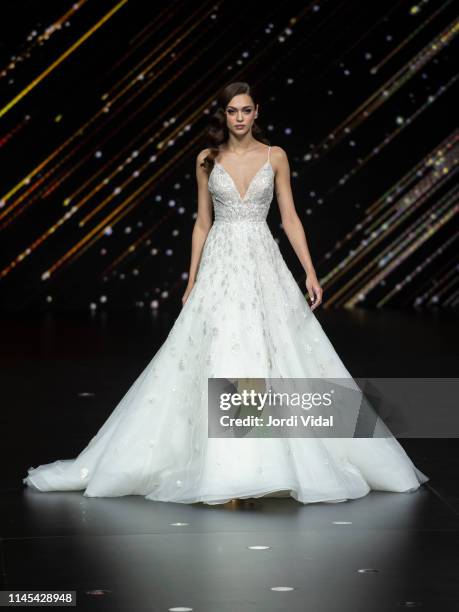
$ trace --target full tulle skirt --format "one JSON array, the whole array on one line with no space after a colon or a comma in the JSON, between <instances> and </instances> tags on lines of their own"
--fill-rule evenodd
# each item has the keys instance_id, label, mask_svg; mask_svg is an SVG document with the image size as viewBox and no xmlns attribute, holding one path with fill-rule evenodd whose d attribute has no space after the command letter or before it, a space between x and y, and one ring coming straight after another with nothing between
<instances>
[{"instance_id":1,"label":"full tulle skirt","mask_svg":"<svg viewBox=\"0 0 459 612\"><path fill-rule=\"evenodd\" d=\"M396 438L391 435L375 438L280 437L276 438L213 438L208 436L208 378L323 378L342 379L354 389L355 383L337 354L285 263L266 222L216 222L211 228L204 246L196 282L163 344L123 397L96 434L78 456L29 468L24 484L41 491L83 491L86 497L112 497L141 494L148 500L188 503L220 504L237 498L290 496L302 503L342 501L362 497L371 491L414 492L430 478L416 468Z\"/></svg>"}]
</instances>

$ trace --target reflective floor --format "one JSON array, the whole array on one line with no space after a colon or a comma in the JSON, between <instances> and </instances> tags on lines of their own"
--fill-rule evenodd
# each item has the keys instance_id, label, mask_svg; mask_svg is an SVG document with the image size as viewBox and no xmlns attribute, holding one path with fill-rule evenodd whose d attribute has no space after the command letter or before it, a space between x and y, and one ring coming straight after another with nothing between
<instances>
[{"instance_id":1,"label":"reflective floor","mask_svg":"<svg viewBox=\"0 0 459 612\"><path fill-rule=\"evenodd\" d=\"M0 330L4 344L0 360L2 376L2 440L3 466L0 501L2 590L75 590L78 610L245 612L249 611L374 612L415 608L430 610L459 610L459 489L457 478L459 447L457 439L399 440L418 467L432 478L414 494L372 492L366 497L344 503L303 505L290 498L238 500L219 506L173 504L146 501L141 497L87 498L78 492L41 493L23 488L21 480L29 466L75 456L104 421L114 405L156 351L168 333L170 321L143 315L90 316L3 317ZM457 376L457 324L452 316L405 313L355 313L322 311L318 317L342 359L354 376Z\"/></svg>"}]
</instances>

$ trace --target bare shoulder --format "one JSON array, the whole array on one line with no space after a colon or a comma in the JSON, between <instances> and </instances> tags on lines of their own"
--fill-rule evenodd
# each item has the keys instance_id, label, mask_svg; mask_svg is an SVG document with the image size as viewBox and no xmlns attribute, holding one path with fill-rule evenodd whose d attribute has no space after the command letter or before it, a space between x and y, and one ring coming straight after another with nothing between
<instances>
[{"instance_id":1,"label":"bare shoulder","mask_svg":"<svg viewBox=\"0 0 459 612\"><path fill-rule=\"evenodd\" d=\"M210 154L211 150L210 148L205 148L198 153L196 160L198 166L202 165L201 164L208 155Z\"/></svg>"},{"instance_id":2,"label":"bare shoulder","mask_svg":"<svg viewBox=\"0 0 459 612\"><path fill-rule=\"evenodd\" d=\"M288 167L288 159L286 151L282 147L278 146L271 146L271 154L270 156L273 168L276 171L280 169Z\"/></svg>"},{"instance_id":3,"label":"bare shoulder","mask_svg":"<svg viewBox=\"0 0 459 612\"><path fill-rule=\"evenodd\" d=\"M272 146L271 149L271 156L273 160L281 162L287 160L287 154L285 150L282 147L278 146Z\"/></svg>"}]
</instances>

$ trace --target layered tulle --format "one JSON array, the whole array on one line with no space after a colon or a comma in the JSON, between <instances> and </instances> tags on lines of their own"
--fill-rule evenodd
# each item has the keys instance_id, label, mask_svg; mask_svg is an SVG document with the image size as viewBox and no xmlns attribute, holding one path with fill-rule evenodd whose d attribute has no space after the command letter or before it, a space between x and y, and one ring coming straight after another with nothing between
<instances>
[{"instance_id":1,"label":"layered tulle","mask_svg":"<svg viewBox=\"0 0 459 612\"><path fill-rule=\"evenodd\" d=\"M337 501L365 496L371 489L399 492L414 491L429 478L415 467L394 436L374 438L208 438L208 378L330 378L347 380L351 388L358 388L327 337L286 265L264 217L242 215L238 217L216 219L204 245L196 283L164 343L87 446L77 457L31 468L23 482L42 491L81 490L89 497L120 496L134 494L159 501L221 503L232 499L270 495L290 495L300 502Z\"/></svg>"}]
</instances>

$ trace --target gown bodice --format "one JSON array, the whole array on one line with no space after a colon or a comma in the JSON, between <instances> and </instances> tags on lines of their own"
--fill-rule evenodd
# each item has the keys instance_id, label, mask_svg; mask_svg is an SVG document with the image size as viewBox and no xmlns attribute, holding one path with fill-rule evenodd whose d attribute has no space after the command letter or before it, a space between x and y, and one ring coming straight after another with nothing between
<instances>
[{"instance_id":1,"label":"gown bodice","mask_svg":"<svg viewBox=\"0 0 459 612\"><path fill-rule=\"evenodd\" d=\"M216 222L226 222L247 221L262 222L266 220L273 197L274 187L274 171L270 162L268 149L268 159L258 170L253 177L244 196L241 196L231 176L221 164L216 160L209 176L208 185L212 198Z\"/></svg>"}]
</instances>

